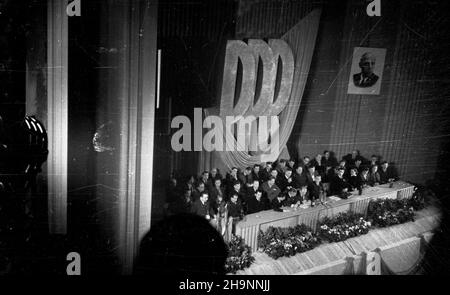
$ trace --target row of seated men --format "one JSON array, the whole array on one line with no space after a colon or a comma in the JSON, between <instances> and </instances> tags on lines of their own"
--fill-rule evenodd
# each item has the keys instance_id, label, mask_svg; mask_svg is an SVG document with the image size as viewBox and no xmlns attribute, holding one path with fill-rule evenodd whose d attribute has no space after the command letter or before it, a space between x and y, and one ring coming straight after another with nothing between
<instances>
[{"instance_id":1,"label":"row of seated men","mask_svg":"<svg viewBox=\"0 0 450 295\"><path fill-rule=\"evenodd\" d=\"M330 157L330 153L326 150L323 155L317 155L311 162L307 156L297 163L291 160L281 160L274 164L270 163L248 167L242 172L235 166L223 178L218 169L212 169L211 172L206 171L197 179L192 175L185 183L179 184L174 177L168 191L169 212L175 213L184 212L192 212L200 215L209 216L209 218L227 214L228 217L240 218L244 215L270 209L278 210L282 207L288 205L297 206L303 202L309 201L313 203L323 195L343 195L354 190L361 190L366 186L374 186L396 180L397 176L386 161L378 163L378 157L372 156L370 161L366 160L356 151L344 157L340 162Z\"/></svg>"}]
</instances>

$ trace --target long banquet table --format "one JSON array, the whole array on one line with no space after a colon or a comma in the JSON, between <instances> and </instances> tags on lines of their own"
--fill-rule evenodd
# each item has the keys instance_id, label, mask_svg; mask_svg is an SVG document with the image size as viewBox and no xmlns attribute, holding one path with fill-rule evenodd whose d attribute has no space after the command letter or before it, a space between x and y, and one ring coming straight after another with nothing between
<instances>
[{"instance_id":1,"label":"long banquet table","mask_svg":"<svg viewBox=\"0 0 450 295\"><path fill-rule=\"evenodd\" d=\"M331 217L341 212L345 212L349 211L366 215L370 200L381 198L408 198L414 193L414 186L408 183L401 181L393 182L392 188L387 184L365 189L361 195L354 191L348 199L340 199L336 197L328 197L325 205L320 204L313 207L295 209L289 208L284 208L284 212L277 212L273 210L269 210L247 215L236 226L236 234L242 237L246 243L253 251L257 251L257 238L260 230L264 231L271 226L276 227L290 227L300 224L304 224L310 226L315 231L320 220L326 216Z\"/></svg>"}]
</instances>

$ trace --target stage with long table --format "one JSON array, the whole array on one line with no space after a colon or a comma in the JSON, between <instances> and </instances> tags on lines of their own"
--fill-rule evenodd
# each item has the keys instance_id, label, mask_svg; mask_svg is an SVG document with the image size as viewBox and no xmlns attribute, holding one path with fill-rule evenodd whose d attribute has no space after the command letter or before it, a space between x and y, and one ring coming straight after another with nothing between
<instances>
[{"instance_id":1,"label":"stage with long table","mask_svg":"<svg viewBox=\"0 0 450 295\"><path fill-rule=\"evenodd\" d=\"M407 198L413 195L415 186L403 181L398 181L391 184L381 185L364 189L361 195L354 191L347 199L341 199L335 196L328 197L326 203L307 208L299 208L295 210L292 208L284 208L282 213L273 210L269 210L247 215L236 226L236 235L241 236L254 252L257 250L257 242L258 234L260 230L264 231L271 226L276 227L291 227L300 224L304 224L309 226L315 231L320 220L325 217L331 217L341 212L353 212L366 215L370 200L381 198Z\"/></svg>"}]
</instances>

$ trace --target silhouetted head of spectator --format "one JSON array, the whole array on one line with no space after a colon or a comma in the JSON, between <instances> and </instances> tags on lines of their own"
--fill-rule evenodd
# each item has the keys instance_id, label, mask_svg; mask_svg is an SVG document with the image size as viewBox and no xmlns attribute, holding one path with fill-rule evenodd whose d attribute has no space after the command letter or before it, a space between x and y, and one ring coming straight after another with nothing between
<instances>
[{"instance_id":1,"label":"silhouetted head of spectator","mask_svg":"<svg viewBox=\"0 0 450 295\"><path fill-rule=\"evenodd\" d=\"M225 263L228 253L227 247L221 236L218 232L205 218L191 214L178 214L167 218L157 223L143 239L140 246L140 253L136 261L135 274L140 275L162 274L166 275L189 274L198 274L202 275L211 274L225 274Z\"/></svg>"}]
</instances>

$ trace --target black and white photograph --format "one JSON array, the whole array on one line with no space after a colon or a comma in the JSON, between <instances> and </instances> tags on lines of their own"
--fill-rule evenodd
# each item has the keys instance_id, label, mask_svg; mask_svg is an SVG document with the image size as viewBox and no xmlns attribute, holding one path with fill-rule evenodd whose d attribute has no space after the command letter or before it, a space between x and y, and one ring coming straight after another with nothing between
<instances>
[{"instance_id":1,"label":"black and white photograph","mask_svg":"<svg viewBox=\"0 0 450 295\"><path fill-rule=\"evenodd\" d=\"M380 94L381 84L385 58L386 53L386 49L374 48L369 48L355 47L353 54L351 73L349 80L348 93L353 94L377 95Z\"/></svg>"},{"instance_id":2,"label":"black and white photograph","mask_svg":"<svg viewBox=\"0 0 450 295\"><path fill-rule=\"evenodd\" d=\"M290 276L288 285L308 285L310 276L429 276L450 274L449 188L450 162L450 2L443 0L340 0L0 0L0 277L77 277L86 278L131 276L175 290L177 294L234 292L234 287L246 292L276 293L279 276ZM191 279L212 276L224 278L215 283Z\"/></svg>"}]
</instances>

